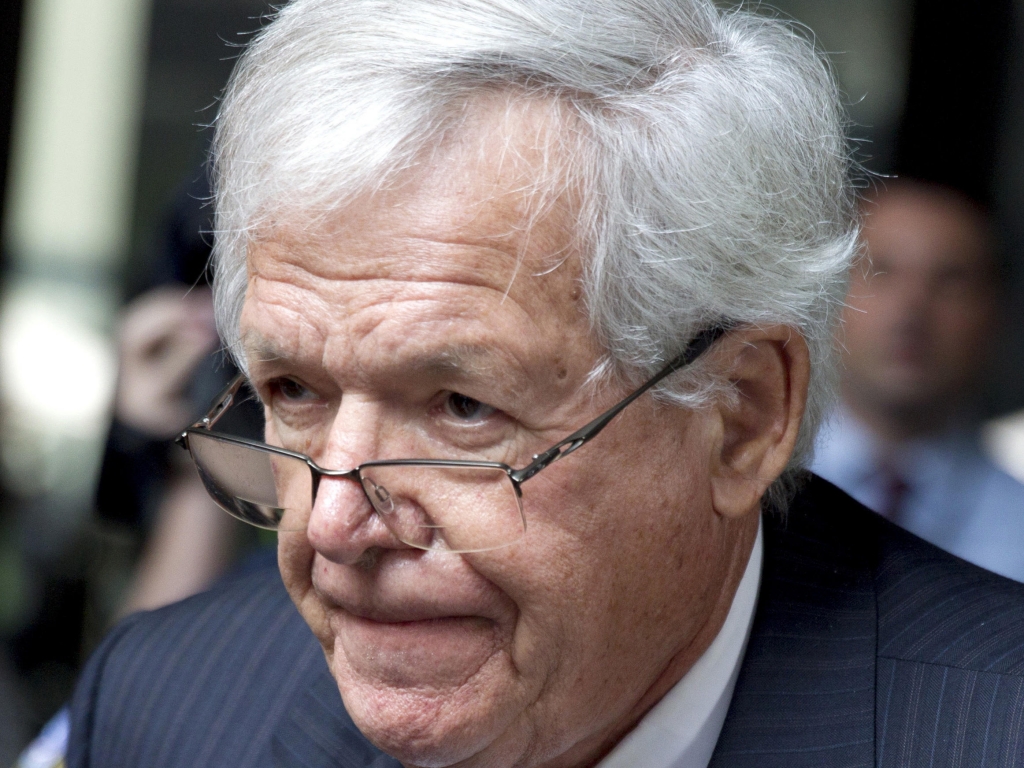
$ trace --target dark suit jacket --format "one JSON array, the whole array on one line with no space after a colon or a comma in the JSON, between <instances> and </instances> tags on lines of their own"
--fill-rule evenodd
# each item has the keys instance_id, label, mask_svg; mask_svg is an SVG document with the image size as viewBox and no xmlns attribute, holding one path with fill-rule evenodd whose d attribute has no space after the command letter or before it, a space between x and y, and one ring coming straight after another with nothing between
<instances>
[{"instance_id":1,"label":"dark suit jacket","mask_svg":"<svg viewBox=\"0 0 1024 768\"><path fill-rule=\"evenodd\" d=\"M882 520L827 483L815 479L798 495L786 519L766 517L764 574L752 636L712 767L836 768L850 766L1024 766L1024 587L954 558ZM264 766L379 768L399 765L366 742L347 716L320 649L289 601L273 566L229 580L207 593L158 611L131 616L111 633L89 662L74 699L69 768L182 768Z\"/></svg>"}]
</instances>

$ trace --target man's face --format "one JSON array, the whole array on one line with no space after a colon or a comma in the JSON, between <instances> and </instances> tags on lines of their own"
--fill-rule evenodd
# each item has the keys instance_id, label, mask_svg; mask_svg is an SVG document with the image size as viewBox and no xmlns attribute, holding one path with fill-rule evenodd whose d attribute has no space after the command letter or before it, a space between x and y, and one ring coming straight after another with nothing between
<instances>
[{"instance_id":1,"label":"man's face","mask_svg":"<svg viewBox=\"0 0 1024 768\"><path fill-rule=\"evenodd\" d=\"M648 396L631 405L594 441L523 485L527 534L510 547L463 555L412 549L398 542L372 513L359 487L349 480L324 478L307 532L280 533L279 563L287 590L321 642L350 714L367 737L409 765L578 765L605 751L691 665L718 631L708 618L721 606L731 537L709 500L707 427L701 415L657 404ZM421 457L484 458L519 466L611 405L626 392L584 386L601 355L582 310L572 204L564 198L538 214L522 191L537 174L540 149L510 136L543 136L547 118L542 108L487 109L426 173L345 212L335 230L319 237L285 225L252 245L242 328L254 383L267 407L267 441L307 453L323 467L346 469L372 459Z\"/></svg>"},{"instance_id":2,"label":"man's face","mask_svg":"<svg viewBox=\"0 0 1024 768\"><path fill-rule=\"evenodd\" d=\"M993 268L989 242L978 215L956 199L926 188L896 187L867 208L864 235L870 261L854 268L844 323L844 393L854 406L886 418L911 420L945 415L944 409L957 402L976 379L982 365L994 319Z\"/></svg>"}]
</instances>

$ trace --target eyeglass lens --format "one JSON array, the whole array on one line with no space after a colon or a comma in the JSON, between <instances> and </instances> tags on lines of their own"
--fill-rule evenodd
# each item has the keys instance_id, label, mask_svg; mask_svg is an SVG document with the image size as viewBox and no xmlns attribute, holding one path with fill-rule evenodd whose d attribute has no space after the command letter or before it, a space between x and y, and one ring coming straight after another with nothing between
<instances>
[{"instance_id":1,"label":"eyeglass lens","mask_svg":"<svg viewBox=\"0 0 1024 768\"><path fill-rule=\"evenodd\" d=\"M422 549L444 549L457 552L484 551L516 542L526 531L520 498L504 469L414 463L369 465L360 469L360 480L367 499L390 531L403 543ZM189 446L207 490L217 503L233 516L259 527L282 531L304 531L312 511L313 473L305 460L218 438L215 434L189 432Z\"/></svg>"}]
</instances>

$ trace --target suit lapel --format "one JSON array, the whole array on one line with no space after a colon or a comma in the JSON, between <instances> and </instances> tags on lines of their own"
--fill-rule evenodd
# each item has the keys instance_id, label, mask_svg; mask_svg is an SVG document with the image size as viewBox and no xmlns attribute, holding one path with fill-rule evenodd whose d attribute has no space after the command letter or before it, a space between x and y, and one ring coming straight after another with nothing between
<instances>
[{"instance_id":1,"label":"suit lapel","mask_svg":"<svg viewBox=\"0 0 1024 768\"><path fill-rule=\"evenodd\" d=\"M290 768L401 768L400 763L378 750L360 733L346 712L335 682L329 671L322 653L318 652L301 673L303 678L282 722L275 731L271 745L272 765Z\"/></svg>"},{"instance_id":2,"label":"suit lapel","mask_svg":"<svg viewBox=\"0 0 1024 768\"><path fill-rule=\"evenodd\" d=\"M772 516L765 518L765 561L757 613L733 700L711 764L712 768L801 768L848 768L875 765L875 676L877 621L873 555L877 540L871 515L851 513L850 502L832 487L815 478L794 502L785 521Z\"/></svg>"}]
</instances>

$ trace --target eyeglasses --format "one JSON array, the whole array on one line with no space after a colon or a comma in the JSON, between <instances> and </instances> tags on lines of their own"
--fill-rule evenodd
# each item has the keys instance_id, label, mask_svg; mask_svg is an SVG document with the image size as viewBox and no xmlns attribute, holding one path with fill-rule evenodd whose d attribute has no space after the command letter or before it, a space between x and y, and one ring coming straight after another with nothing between
<instances>
[{"instance_id":1,"label":"eyeglasses","mask_svg":"<svg viewBox=\"0 0 1024 768\"><path fill-rule=\"evenodd\" d=\"M206 489L217 504L234 517L258 527L278 531L300 531L306 529L322 478L346 479L359 484L371 509L399 541L416 548L444 550L459 553L491 550L514 543L525 534L527 524L522 502L522 484L556 461L572 453L596 436L618 413L667 376L692 363L729 329L719 324L699 332L683 352L637 390L591 422L533 458L531 462L519 470L500 462L461 460L403 459L369 461L349 470L325 470L306 455L244 438L213 432L212 428L232 405L245 379L241 374L220 394L205 417L184 431L176 441L190 452Z\"/></svg>"}]
</instances>

